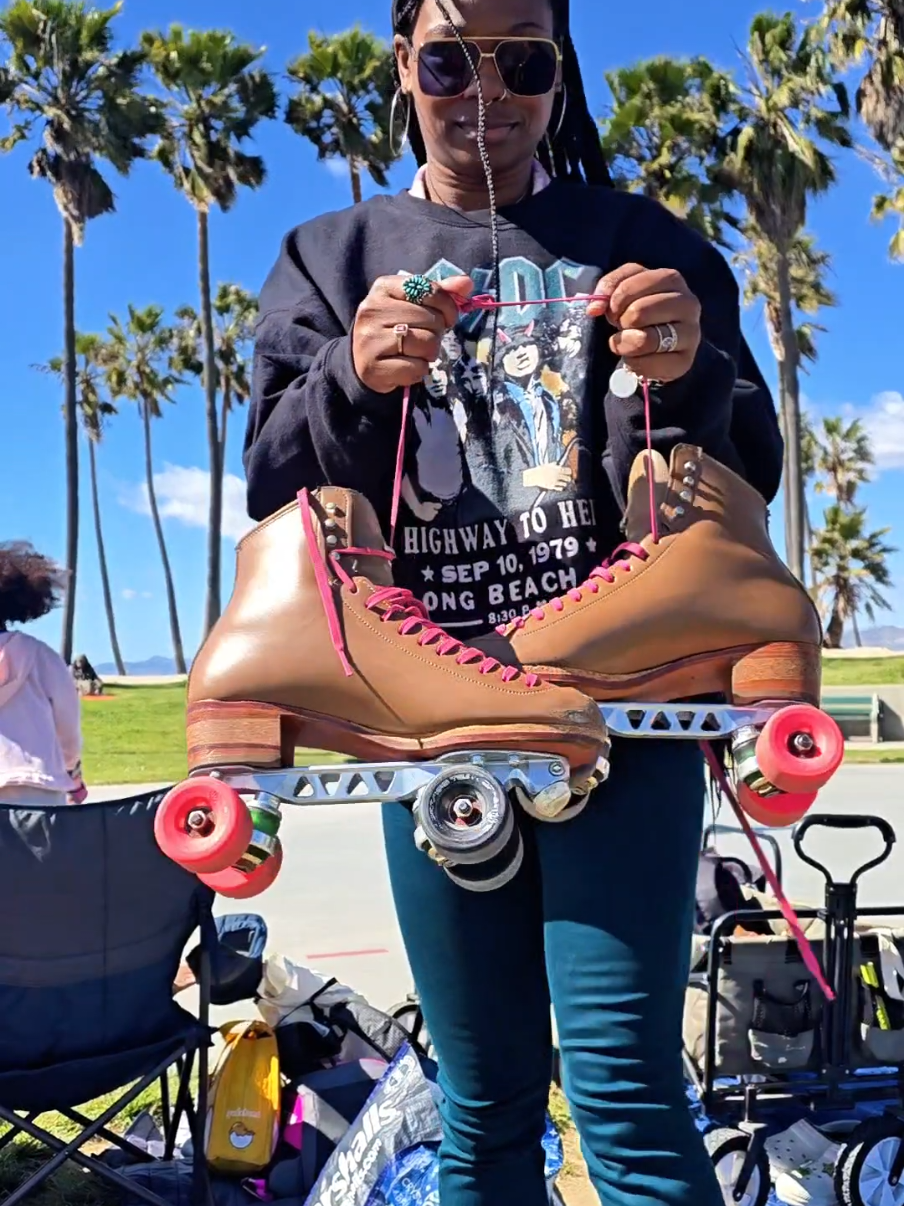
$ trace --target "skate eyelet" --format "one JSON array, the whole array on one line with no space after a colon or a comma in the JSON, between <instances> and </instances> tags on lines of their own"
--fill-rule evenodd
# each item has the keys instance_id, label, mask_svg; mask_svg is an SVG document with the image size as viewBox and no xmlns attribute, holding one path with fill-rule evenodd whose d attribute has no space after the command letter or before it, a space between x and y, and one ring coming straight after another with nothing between
<instances>
[{"instance_id":1,"label":"skate eyelet","mask_svg":"<svg viewBox=\"0 0 904 1206\"><path fill-rule=\"evenodd\" d=\"M685 514L685 508L679 505L679 506L674 507L673 511L674 515L680 517Z\"/></svg>"},{"instance_id":2,"label":"skate eyelet","mask_svg":"<svg viewBox=\"0 0 904 1206\"><path fill-rule=\"evenodd\" d=\"M692 496L691 492L687 490L682 490L679 496L683 501L688 502L692 501Z\"/></svg>"}]
</instances>

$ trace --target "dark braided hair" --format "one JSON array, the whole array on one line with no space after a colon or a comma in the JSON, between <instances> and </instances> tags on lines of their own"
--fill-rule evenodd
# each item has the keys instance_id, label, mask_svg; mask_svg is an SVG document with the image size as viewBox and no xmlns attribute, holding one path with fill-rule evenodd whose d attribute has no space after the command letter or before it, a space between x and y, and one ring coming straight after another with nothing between
<instances>
[{"instance_id":1,"label":"dark braided hair","mask_svg":"<svg viewBox=\"0 0 904 1206\"><path fill-rule=\"evenodd\" d=\"M537 155L547 172L555 178L611 187L612 183L603 153L597 126L589 110L576 51L569 30L569 0L550 0L554 22L554 36L561 45L563 57L562 68L565 93L553 111L552 130L558 124L561 102L566 105L561 127L555 135L551 134L538 146ZM424 0L392 0L392 32L410 39ZM413 104L410 100L409 141L417 163L422 166L426 161L426 149ZM396 86L400 86L397 66L394 70Z\"/></svg>"},{"instance_id":2,"label":"dark braided hair","mask_svg":"<svg viewBox=\"0 0 904 1206\"><path fill-rule=\"evenodd\" d=\"M560 106L553 106L553 128L560 126L555 134L549 133L537 149L538 156L545 169L554 177L584 183L611 186L598 132L588 108L576 52L569 31L569 0L549 0L553 13L554 37L563 44L562 77L566 92L561 103L567 104L563 115ZM478 96L477 145L486 180L489 202L493 273L492 296L500 297L500 246L495 184L485 138L487 109L479 70L472 68ZM410 40L423 0L393 0L392 17L393 33ZM413 101L409 97L408 138L419 166L427 162L426 149ZM494 309L490 320L491 332L489 364L494 365L499 325L499 309ZM437 6L455 32L455 36L464 49L464 39L452 22L443 0L436 0ZM490 421L489 409L481 416L475 416L478 427L486 427ZM396 61L394 71L397 88L401 85Z\"/></svg>"}]
</instances>

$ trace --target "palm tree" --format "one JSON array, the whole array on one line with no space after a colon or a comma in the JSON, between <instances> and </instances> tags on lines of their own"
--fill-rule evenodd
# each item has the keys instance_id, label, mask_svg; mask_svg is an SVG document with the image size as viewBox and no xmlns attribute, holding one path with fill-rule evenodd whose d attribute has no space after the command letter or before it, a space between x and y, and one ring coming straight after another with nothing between
<instances>
[{"instance_id":1,"label":"palm tree","mask_svg":"<svg viewBox=\"0 0 904 1206\"><path fill-rule=\"evenodd\" d=\"M865 614L870 621L874 621L876 608L889 609L890 605L881 592L881 588L890 586L891 580L886 558L897 550L883 542L890 529L866 532L866 508L846 510L836 503L826 509L823 529L816 531L811 555L815 574L815 592L824 616L828 616L825 632L825 645L829 648L840 648L845 624L849 619L852 623L857 644L861 644L857 618L858 614Z\"/></svg>"},{"instance_id":2,"label":"palm tree","mask_svg":"<svg viewBox=\"0 0 904 1206\"><path fill-rule=\"evenodd\" d=\"M215 205L225 213L234 205L240 188L259 188L267 174L262 157L245 153L241 147L261 120L274 118L278 106L272 75L257 65L263 52L240 42L229 31L184 31L180 25L172 25L167 33L149 31L142 35L141 45L160 84L166 92L166 126L153 154L197 212L198 264L206 420L211 479L208 543L207 587L203 636L207 635L221 613L222 467L219 462L215 344L210 278L209 211Z\"/></svg>"},{"instance_id":3,"label":"palm tree","mask_svg":"<svg viewBox=\"0 0 904 1206\"><path fill-rule=\"evenodd\" d=\"M831 253L817 249L814 236L798 230L789 250L788 259L793 319L805 316L803 321L795 324L799 368L805 368L805 361L814 362L818 359L816 332L825 333L826 327L811 321L822 308L838 306L838 296L825 284L825 277L831 267ZM778 258L774 245L764 238L754 225L745 225L741 228L747 240L747 246L732 258L745 275L745 303L749 305L760 299L764 301L767 330L776 359L780 360L783 353ZM802 418L801 423L802 441L804 435Z\"/></svg>"},{"instance_id":4,"label":"palm tree","mask_svg":"<svg viewBox=\"0 0 904 1206\"><path fill-rule=\"evenodd\" d=\"M0 13L0 36L9 46L7 66L0 68L0 100L12 117L12 132L0 142L0 150L9 151L21 142L39 143L28 165L32 177L49 181L63 221L64 407L66 479L66 563L68 582L63 614L61 652L67 664L71 662L77 578L79 499L74 247L81 246L87 222L115 209L114 195L96 163L105 161L124 177L135 159L145 157L144 141L159 128L160 115L154 102L137 91L143 56L133 50L113 51L113 23L121 8L120 2L105 10L90 9L80 0L16 0Z\"/></svg>"},{"instance_id":5,"label":"palm tree","mask_svg":"<svg viewBox=\"0 0 904 1206\"><path fill-rule=\"evenodd\" d=\"M817 458L817 471L819 475L815 488L817 492L831 495L843 510L854 510L854 502L858 486L870 481L870 468L874 465L875 460L869 436L859 419L847 422L841 418L824 418L819 440Z\"/></svg>"},{"instance_id":6,"label":"palm tree","mask_svg":"<svg viewBox=\"0 0 904 1206\"><path fill-rule=\"evenodd\" d=\"M780 405L784 422L786 466L785 480L787 557L790 569L802 580L804 569L804 496L800 454L801 442L799 372L801 356L794 319L793 262L795 244L805 225L809 197L826 191L836 180L833 164L822 144L850 147L852 139L846 125L848 110L846 92L835 80L827 53L811 28L799 37L792 15L759 14L752 22L747 60L747 81L737 103L738 121L731 138L723 170L735 184L747 207L747 231L773 256L776 292L774 300L779 368Z\"/></svg>"},{"instance_id":7,"label":"palm tree","mask_svg":"<svg viewBox=\"0 0 904 1206\"><path fill-rule=\"evenodd\" d=\"M151 514L163 568L176 670L183 675L186 671L185 661L172 574L156 498L153 469L151 420L162 418L160 402L173 402L173 390L182 382L172 367L174 336L172 330L163 324L163 308L151 305L140 311L130 304L126 325L112 314L107 340L100 353L108 387L114 399L123 398L137 404L143 425L146 483Z\"/></svg>"},{"instance_id":8,"label":"palm tree","mask_svg":"<svg viewBox=\"0 0 904 1206\"><path fill-rule=\"evenodd\" d=\"M398 156L393 153L390 135L390 114L393 91L393 51L385 42L357 26L333 37L310 32L308 36L309 51L293 60L287 68L288 74L300 87L288 101L284 118L294 131L314 144L320 161L342 157L348 163L354 204L362 201L361 172L365 169L380 188L388 187L388 169Z\"/></svg>"},{"instance_id":9,"label":"palm tree","mask_svg":"<svg viewBox=\"0 0 904 1206\"><path fill-rule=\"evenodd\" d=\"M100 575L109 635L114 662L119 675L125 676L127 672L119 646L101 518L97 474L96 449L102 441L106 420L117 413L116 408L110 400L103 396L100 367L102 339L94 334L76 333L77 370L77 402L83 430L88 442L92 506ZM54 357L44 366L35 366L39 371L52 373L62 381L65 377L65 357Z\"/></svg>"},{"instance_id":10,"label":"palm tree","mask_svg":"<svg viewBox=\"0 0 904 1206\"><path fill-rule=\"evenodd\" d=\"M258 308L256 298L236 284L220 284L211 304L214 322L215 367L217 389L220 395L219 436L219 461L221 476L224 472L228 418L234 407L245 403L251 395L250 354L254 334L254 324ZM203 376L203 334L201 318L191 306L182 306L175 312L180 325L176 328L176 357L174 363L177 372Z\"/></svg>"},{"instance_id":11,"label":"palm tree","mask_svg":"<svg viewBox=\"0 0 904 1206\"><path fill-rule=\"evenodd\" d=\"M900 0L826 0L819 32L827 36L835 62L844 70L865 63L865 73L857 90L856 103L858 114L885 155L874 158L874 164L889 186L889 190L874 197L871 215L878 220L897 213L899 226L889 245L891 259L904 260L904 6Z\"/></svg>"},{"instance_id":12,"label":"palm tree","mask_svg":"<svg viewBox=\"0 0 904 1206\"><path fill-rule=\"evenodd\" d=\"M601 124L602 147L616 185L662 201L706 237L723 246L729 245L724 226L737 228L737 219L727 207L733 193L732 183L721 178L720 165L728 119L732 112L734 85L731 77L713 67L706 59L678 60L659 56L606 74L606 79L612 98Z\"/></svg>"},{"instance_id":13,"label":"palm tree","mask_svg":"<svg viewBox=\"0 0 904 1206\"><path fill-rule=\"evenodd\" d=\"M220 397L218 445L219 496L222 500L226 461L225 454L229 416L235 406L243 405L251 395L250 349L254 334L254 320L257 313L257 299L236 284L220 284L213 300L216 384ZM203 336L201 319L191 306L182 306L175 312L180 325L176 329L175 371L201 377L203 373Z\"/></svg>"},{"instance_id":14,"label":"palm tree","mask_svg":"<svg viewBox=\"0 0 904 1206\"><path fill-rule=\"evenodd\" d=\"M819 452L819 442L812 418L807 412L801 412L801 446L800 450L801 470L804 498L803 513L805 548L809 557L813 544L813 532L808 493L811 483L815 482ZM809 561L811 587L815 586L813 579L812 557Z\"/></svg>"}]
</instances>

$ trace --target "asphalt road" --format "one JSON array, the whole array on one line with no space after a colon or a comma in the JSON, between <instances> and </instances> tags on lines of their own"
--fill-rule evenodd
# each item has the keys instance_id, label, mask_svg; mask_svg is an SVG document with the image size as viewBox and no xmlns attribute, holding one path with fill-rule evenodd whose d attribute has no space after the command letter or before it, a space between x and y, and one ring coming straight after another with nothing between
<instances>
[{"instance_id":1,"label":"asphalt road","mask_svg":"<svg viewBox=\"0 0 904 1206\"><path fill-rule=\"evenodd\" d=\"M363 804L329 808L286 808L282 827L284 862L279 878L266 894L247 903L265 915L271 933L269 947L352 985L378 1006L385 1008L404 997L412 985L393 911L383 853L378 805ZM904 904L904 765L844 767L822 792L814 810L830 814L874 815L886 818L900 833L901 842L886 863L864 876L860 891L860 903L888 908ZM825 863L838 878L844 878L883 847L876 830L813 829L806 837L806 850ZM823 891L822 876L796 859L788 832L776 832L784 858L786 890L793 899L821 903ZM742 835L718 838L724 852L750 857L746 841ZM101 788L91 792L91 800L120 798L146 789L134 786L127 788ZM218 912L235 911L237 903L219 899Z\"/></svg>"}]
</instances>

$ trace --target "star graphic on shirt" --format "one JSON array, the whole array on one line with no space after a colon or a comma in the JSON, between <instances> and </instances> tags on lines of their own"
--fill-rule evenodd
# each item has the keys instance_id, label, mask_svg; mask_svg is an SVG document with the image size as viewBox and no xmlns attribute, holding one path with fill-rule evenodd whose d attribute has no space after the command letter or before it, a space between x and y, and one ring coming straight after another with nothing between
<instances>
[{"instance_id":1,"label":"star graphic on shirt","mask_svg":"<svg viewBox=\"0 0 904 1206\"><path fill-rule=\"evenodd\" d=\"M595 553L597 548L597 542L592 537L586 541L586 546L589 552Z\"/></svg>"},{"instance_id":2,"label":"star graphic on shirt","mask_svg":"<svg viewBox=\"0 0 904 1206\"><path fill-rule=\"evenodd\" d=\"M422 574L424 579L429 582L433 580L434 576L434 571L430 566L422 570Z\"/></svg>"}]
</instances>

